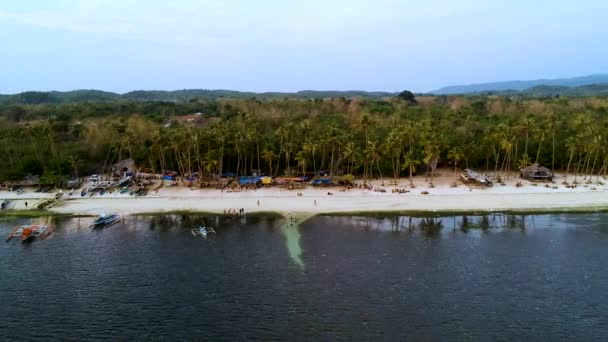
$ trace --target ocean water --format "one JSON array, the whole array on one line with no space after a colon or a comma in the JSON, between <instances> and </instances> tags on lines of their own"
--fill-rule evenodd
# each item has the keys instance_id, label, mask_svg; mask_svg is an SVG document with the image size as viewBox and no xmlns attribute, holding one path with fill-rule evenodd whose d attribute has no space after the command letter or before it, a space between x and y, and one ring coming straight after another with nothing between
<instances>
[{"instance_id":1,"label":"ocean water","mask_svg":"<svg viewBox=\"0 0 608 342\"><path fill-rule=\"evenodd\" d=\"M218 216L131 216L112 226L94 230L88 228L89 219L65 218L52 220L57 229L48 239L24 244L17 239L0 245L0 341L101 340L327 340L525 340L608 340L608 213L583 214L452 216L436 217L378 216L320 216L298 225L266 215L231 219ZM205 239L193 237L190 231L204 220L218 232ZM0 233L6 236L16 224L30 223L30 219L2 219Z\"/></svg>"}]
</instances>

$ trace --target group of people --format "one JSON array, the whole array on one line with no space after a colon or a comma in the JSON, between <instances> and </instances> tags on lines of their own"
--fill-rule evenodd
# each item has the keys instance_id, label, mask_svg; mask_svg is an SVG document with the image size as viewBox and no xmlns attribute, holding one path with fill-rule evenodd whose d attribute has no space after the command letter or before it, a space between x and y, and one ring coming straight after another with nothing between
<instances>
[{"instance_id":1,"label":"group of people","mask_svg":"<svg viewBox=\"0 0 608 342\"><path fill-rule=\"evenodd\" d=\"M355 183L352 185L356 188L363 190L372 190L373 188L371 184L366 183L360 184L362 183Z\"/></svg>"},{"instance_id":2,"label":"group of people","mask_svg":"<svg viewBox=\"0 0 608 342\"><path fill-rule=\"evenodd\" d=\"M392 193L402 194L410 192L411 191L404 188L393 188L392 191Z\"/></svg>"},{"instance_id":3,"label":"group of people","mask_svg":"<svg viewBox=\"0 0 608 342\"><path fill-rule=\"evenodd\" d=\"M245 211L244 208L239 208L241 209L225 209L224 212L225 215L234 215L232 216L240 215L244 215Z\"/></svg>"},{"instance_id":4,"label":"group of people","mask_svg":"<svg viewBox=\"0 0 608 342\"><path fill-rule=\"evenodd\" d=\"M297 225L299 221L298 217L294 216L290 213L288 213L289 218L290 222L290 226Z\"/></svg>"}]
</instances>

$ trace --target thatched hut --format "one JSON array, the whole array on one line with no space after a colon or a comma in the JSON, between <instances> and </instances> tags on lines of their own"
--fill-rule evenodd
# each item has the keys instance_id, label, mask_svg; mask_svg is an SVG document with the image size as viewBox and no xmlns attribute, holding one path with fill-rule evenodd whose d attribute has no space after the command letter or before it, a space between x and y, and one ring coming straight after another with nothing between
<instances>
[{"instance_id":1,"label":"thatched hut","mask_svg":"<svg viewBox=\"0 0 608 342\"><path fill-rule=\"evenodd\" d=\"M538 163L534 163L534 164L524 168L520 169L520 177L527 180L534 181L552 181L553 174L552 174L550 169L539 165Z\"/></svg>"}]
</instances>

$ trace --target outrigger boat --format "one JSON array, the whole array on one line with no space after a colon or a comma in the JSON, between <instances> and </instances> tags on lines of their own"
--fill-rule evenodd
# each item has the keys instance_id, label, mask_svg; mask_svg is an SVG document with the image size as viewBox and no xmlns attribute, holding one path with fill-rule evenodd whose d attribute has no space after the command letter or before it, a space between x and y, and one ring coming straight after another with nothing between
<instances>
[{"instance_id":1,"label":"outrigger boat","mask_svg":"<svg viewBox=\"0 0 608 342\"><path fill-rule=\"evenodd\" d=\"M14 237L21 237L22 242L27 242L33 240L34 238L39 237L43 240L47 237L53 232L53 227L46 225L27 225L23 226L19 226L14 229L9 235L6 240L8 242Z\"/></svg>"},{"instance_id":2,"label":"outrigger boat","mask_svg":"<svg viewBox=\"0 0 608 342\"><path fill-rule=\"evenodd\" d=\"M117 214L110 214L108 215L104 213L101 213L96 220L93 221L90 225L91 228L95 228L109 225L114 223L119 220L120 216Z\"/></svg>"},{"instance_id":3,"label":"outrigger boat","mask_svg":"<svg viewBox=\"0 0 608 342\"><path fill-rule=\"evenodd\" d=\"M208 233L215 233L215 231L212 227L200 226L196 229L192 229L191 231L194 237L195 236L207 237Z\"/></svg>"}]
</instances>

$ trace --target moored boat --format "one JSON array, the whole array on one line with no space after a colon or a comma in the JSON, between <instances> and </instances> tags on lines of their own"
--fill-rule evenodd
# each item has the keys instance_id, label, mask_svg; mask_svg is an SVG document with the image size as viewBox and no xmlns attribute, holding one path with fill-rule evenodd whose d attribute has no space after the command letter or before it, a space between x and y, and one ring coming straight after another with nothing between
<instances>
[{"instance_id":1,"label":"moored boat","mask_svg":"<svg viewBox=\"0 0 608 342\"><path fill-rule=\"evenodd\" d=\"M98 217L98 218L93 221L89 226L93 228L105 226L112 224L119 220L120 216L117 214L109 214L101 213Z\"/></svg>"},{"instance_id":2,"label":"moored boat","mask_svg":"<svg viewBox=\"0 0 608 342\"><path fill-rule=\"evenodd\" d=\"M26 242L29 241L35 237L34 232L34 228L32 227L25 227L24 229L23 227L21 234L21 238L22 242Z\"/></svg>"},{"instance_id":3,"label":"moored boat","mask_svg":"<svg viewBox=\"0 0 608 342\"><path fill-rule=\"evenodd\" d=\"M51 226L47 225L25 225L23 226L17 226L9 235L6 239L7 242L11 240L14 237L21 237L22 242L28 242L32 240L37 237L44 239L50 235L53 230Z\"/></svg>"},{"instance_id":4,"label":"moored boat","mask_svg":"<svg viewBox=\"0 0 608 342\"><path fill-rule=\"evenodd\" d=\"M206 236L210 233L215 233L215 231L212 227L200 226L198 228L190 230L194 236L208 237Z\"/></svg>"}]
</instances>

